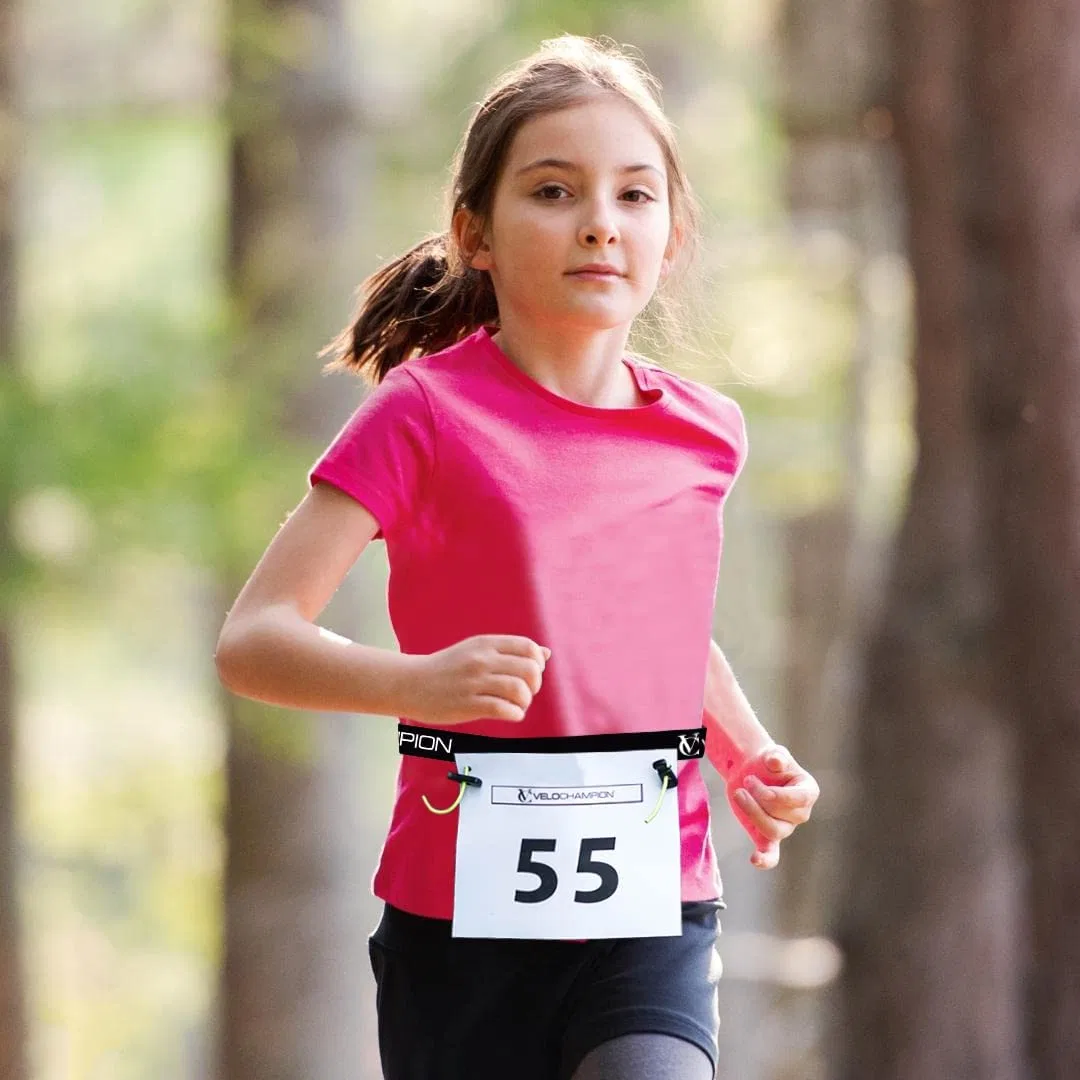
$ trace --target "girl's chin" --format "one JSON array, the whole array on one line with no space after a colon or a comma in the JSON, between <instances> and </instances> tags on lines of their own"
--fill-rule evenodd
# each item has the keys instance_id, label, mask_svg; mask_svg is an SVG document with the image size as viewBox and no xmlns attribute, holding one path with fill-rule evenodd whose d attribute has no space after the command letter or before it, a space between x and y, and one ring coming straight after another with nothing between
<instances>
[{"instance_id":1,"label":"girl's chin","mask_svg":"<svg viewBox=\"0 0 1080 1080\"><path fill-rule=\"evenodd\" d=\"M556 331L563 329L574 332L597 333L629 327L640 310L626 298L606 298L597 293L588 297L583 289L578 296L542 298L550 302L542 302L538 296L504 297L504 302L515 315L511 321L547 328Z\"/></svg>"}]
</instances>

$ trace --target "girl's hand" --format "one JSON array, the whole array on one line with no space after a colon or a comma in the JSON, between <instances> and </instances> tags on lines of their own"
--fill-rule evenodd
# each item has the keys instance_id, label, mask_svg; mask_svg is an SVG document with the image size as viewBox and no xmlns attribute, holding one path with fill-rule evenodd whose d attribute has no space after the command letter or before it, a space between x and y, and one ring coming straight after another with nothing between
<instances>
[{"instance_id":1,"label":"girl's hand","mask_svg":"<svg viewBox=\"0 0 1080 1080\"><path fill-rule=\"evenodd\" d=\"M767 748L748 760L728 778L727 795L736 817L755 843L756 850L751 857L752 864L761 869L772 869L778 864L780 843L789 837L797 826L807 821L821 791L814 777L799 765L784 746L775 745Z\"/></svg>"},{"instance_id":2,"label":"girl's hand","mask_svg":"<svg viewBox=\"0 0 1080 1080\"><path fill-rule=\"evenodd\" d=\"M520 723L541 685L543 672L551 651L526 637L509 635L480 635L468 638L435 653L416 657L416 675L409 690L409 719L444 726L491 718Z\"/></svg>"}]
</instances>

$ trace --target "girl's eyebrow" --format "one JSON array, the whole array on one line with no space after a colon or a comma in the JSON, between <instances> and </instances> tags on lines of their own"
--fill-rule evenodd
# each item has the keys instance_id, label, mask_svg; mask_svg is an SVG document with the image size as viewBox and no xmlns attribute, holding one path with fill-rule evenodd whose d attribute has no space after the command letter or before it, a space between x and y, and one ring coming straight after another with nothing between
<instances>
[{"instance_id":1,"label":"girl's eyebrow","mask_svg":"<svg viewBox=\"0 0 1080 1080\"><path fill-rule=\"evenodd\" d=\"M568 171L582 171L580 166L567 160L555 158L544 158L533 161L517 170L515 175L519 176L534 170L542 168L556 168ZM621 166L618 171L625 172L631 172L652 171L662 178L664 174L653 165L646 163L639 163Z\"/></svg>"}]
</instances>

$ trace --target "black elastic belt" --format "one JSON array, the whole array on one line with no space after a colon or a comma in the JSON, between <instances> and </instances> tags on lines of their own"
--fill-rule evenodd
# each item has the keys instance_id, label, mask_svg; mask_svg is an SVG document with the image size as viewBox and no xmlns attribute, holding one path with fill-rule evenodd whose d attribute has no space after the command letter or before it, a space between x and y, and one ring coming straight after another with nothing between
<instances>
[{"instance_id":1,"label":"black elastic belt","mask_svg":"<svg viewBox=\"0 0 1080 1080\"><path fill-rule=\"evenodd\" d=\"M706 728L645 732L526 738L496 737L460 732L445 728L435 729L418 727L398 723L398 746L401 754L453 762L455 753L559 753L610 752L643 749L666 749L675 745L678 760L700 759L705 755Z\"/></svg>"}]
</instances>

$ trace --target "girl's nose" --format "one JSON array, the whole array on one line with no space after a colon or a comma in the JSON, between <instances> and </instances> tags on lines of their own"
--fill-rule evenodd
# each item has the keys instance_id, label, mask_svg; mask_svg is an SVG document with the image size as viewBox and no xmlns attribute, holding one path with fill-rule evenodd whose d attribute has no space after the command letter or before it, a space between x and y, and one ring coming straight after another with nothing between
<instances>
[{"instance_id":1,"label":"girl's nose","mask_svg":"<svg viewBox=\"0 0 1080 1080\"><path fill-rule=\"evenodd\" d=\"M587 247L601 247L617 241L619 236L617 228L609 212L604 208L594 208L592 212L586 219L579 230L579 243Z\"/></svg>"}]
</instances>

